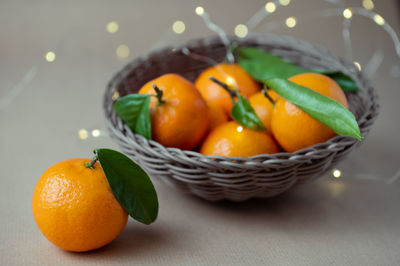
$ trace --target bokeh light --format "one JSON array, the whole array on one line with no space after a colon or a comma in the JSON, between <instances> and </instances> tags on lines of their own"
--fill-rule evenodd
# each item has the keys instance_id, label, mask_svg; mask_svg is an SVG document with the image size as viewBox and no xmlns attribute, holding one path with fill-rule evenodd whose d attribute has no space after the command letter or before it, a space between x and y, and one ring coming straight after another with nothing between
<instances>
[{"instance_id":1,"label":"bokeh light","mask_svg":"<svg viewBox=\"0 0 400 266\"><path fill-rule=\"evenodd\" d=\"M119 29L119 24L117 22L113 21L109 22L106 26L106 28L107 32L112 34L117 32Z\"/></svg>"},{"instance_id":2,"label":"bokeh light","mask_svg":"<svg viewBox=\"0 0 400 266\"><path fill-rule=\"evenodd\" d=\"M343 14L344 18L349 19L351 18L353 14L351 10L348 8L347 8L343 10Z\"/></svg>"},{"instance_id":3,"label":"bokeh light","mask_svg":"<svg viewBox=\"0 0 400 266\"><path fill-rule=\"evenodd\" d=\"M385 21L383 17L381 15L377 14L374 16L374 19L375 23L381 26L384 25Z\"/></svg>"},{"instance_id":4,"label":"bokeh light","mask_svg":"<svg viewBox=\"0 0 400 266\"><path fill-rule=\"evenodd\" d=\"M92 135L92 136L96 138L100 136L101 133L99 129L94 129L94 131L93 129L91 133Z\"/></svg>"},{"instance_id":5,"label":"bokeh light","mask_svg":"<svg viewBox=\"0 0 400 266\"><path fill-rule=\"evenodd\" d=\"M88 138L88 131L85 129L80 129L78 132L78 138L82 140L84 140Z\"/></svg>"},{"instance_id":6,"label":"bokeh light","mask_svg":"<svg viewBox=\"0 0 400 266\"><path fill-rule=\"evenodd\" d=\"M177 20L179 21L175 21L172 26L172 30L177 34L182 34L185 30L186 26L185 28L185 23L183 21Z\"/></svg>"},{"instance_id":7,"label":"bokeh light","mask_svg":"<svg viewBox=\"0 0 400 266\"><path fill-rule=\"evenodd\" d=\"M112 96L112 100L115 101L120 97L118 96L120 96L118 91L115 91Z\"/></svg>"},{"instance_id":8,"label":"bokeh light","mask_svg":"<svg viewBox=\"0 0 400 266\"><path fill-rule=\"evenodd\" d=\"M204 14L204 8L201 6L197 6L195 10L195 13L200 16Z\"/></svg>"},{"instance_id":9,"label":"bokeh light","mask_svg":"<svg viewBox=\"0 0 400 266\"><path fill-rule=\"evenodd\" d=\"M128 46L123 44L122 44L118 46L116 50L116 54L119 58L123 59L128 57L130 53L130 50Z\"/></svg>"},{"instance_id":10,"label":"bokeh light","mask_svg":"<svg viewBox=\"0 0 400 266\"><path fill-rule=\"evenodd\" d=\"M296 26L297 22L296 18L294 17L288 17L286 20L286 26L290 28L294 28Z\"/></svg>"},{"instance_id":11,"label":"bokeh light","mask_svg":"<svg viewBox=\"0 0 400 266\"><path fill-rule=\"evenodd\" d=\"M56 57L55 53L51 51L50 51L46 53L45 57L46 61L50 62L54 62Z\"/></svg>"},{"instance_id":12,"label":"bokeh light","mask_svg":"<svg viewBox=\"0 0 400 266\"><path fill-rule=\"evenodd\" d=\"M359 62L355 61L353 62L355 66L356 66L359 71L363 70L362 69L361 64Z\"/></svg>"},{"instance_id":13,"label":"bokeh light","mask_svg":"<svg viewBox=\"0 0 400 266\"><path fill-rule=\"evenodd\" d=\"M267 2L265 5L265 10L269 13L271 13L275 12L276 8L276 4L273 2Z\"/></svg>"},{"instance_id":14,"label":"bokeh light","mask_svg":"<svg viewBox=\"0 0 400 266\"><path fill-rule=\"evenodd\" d=\"M289 0L279 0L279 2L282 6L286 6L290 4L291 1Z\"/></svg>"},{"instance_id":15,"label":"bokeh light","mask_svg":"<svg viewBox=\"0 0 400 266\"><path fill-rule=\"evenodd\" d=\"M363 0L362 4L365 9L369 10L373 10L374 8L374 4L372 0Z\"/></svg>"},{"instance_id":16,"label":"bokeh light","mask_svg":"<svg viewBox=\"0 0 400 266\"><path fill-rule=\"evenodd\" d=\"M341 171L337 169L335 169L332 171L332 175L336 178L340 178L341 176Z\"/></svg>"},{"instance_id":17,"label":"bokeh light","mask_svg":"<svg viewBox=\"0 0 400 266\"><path fill-rule=\"evenodd\" d=\"M235 35L240 38L242 38L246 37L248 33L248 29L246 25L242 24L239 24L235 27L234 31Z\"/></svg>"}]
</instances>

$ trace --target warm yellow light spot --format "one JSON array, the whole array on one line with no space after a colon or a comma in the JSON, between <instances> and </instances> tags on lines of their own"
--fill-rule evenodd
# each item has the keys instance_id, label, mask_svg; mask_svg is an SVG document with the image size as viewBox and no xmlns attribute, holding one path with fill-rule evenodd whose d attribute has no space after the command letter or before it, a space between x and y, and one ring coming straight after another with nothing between
<instances>
[{"instance_id":1,"label":"warm yellow light spot","mask_svg":"<svg viewBox=\"0 0 400 266\"><path fill-rule=\"evenodd\" d=\"M96 138L100 136L101 133L99 129L94 129L94 131L93 129L91 133L92 135L92 136Z\"/></svg>"},{"instance_id":2,"label":"warm yellow light spot","mask_svg":"<svg viewBox=\"0 0 400 266\"><path fill-rule=\"evenodd\" d=\"M54 52L50 51L46 53L45 57L46 61L51 62L55 61L56 56Z\"/></svg>"},{"instance_id":3,"label":"warm yellow light spot","mask_svg":"<svg viewBox=\"0 0 400 266\"><path fill-rule=\"evenodd\" d=\"M353 62L355 66L356 66L359 71L361 71L362 68L360 63L356 61Z\"/></svg>"},{"instance_id":4,"label":"warm yellow light spot","mask_svg":"<svg viewBox=\"0 0 400 266\"><path fill-rule=\"evenodd\" d=\"M351 10L352 9L347 8L343 10L343 14L344 18L349 19L351 18L353 14Z\"/></svg>"},{"instance_id":5,"label":"warm yellow light spot","mask_svg":"<svg viewBox=\"0 0 400 266\"><path fill-rule=\"evenodd\" d=\"M236 132L240 132L239 133L243 131L243 127L242 126L238 126L236 130L238 131Z\"/></svg>"},{"instance_id":6,"label":"warm yellow light spot","mask_svg":"<svg viewBox=\"0 0 400 266\"><path fill-rule=\"evenodd\" d=\"M179 21L175 21L172 26L172 30L177 34L182 34L185 30L185 25L183 21L177 20Z\"/></svg>"},{"instance_id":7,"label":"warm yellow light spot","mask_svg":"<svg viewBox=\"0 0 400 266\"><path fill-rule=\"evenodd\" d=\"M201 6L197 6L195 10L195 13L200 16L203 15L204 11L204 8Z\"/></svg>"},{"instance_id":8,"label":"warm yellow light spot","mask_svg":"<svg viewBox=\"0 0 400 266\"><path fill-rule=\"evenodd\" d=\"M374 4L372 0L363 0L362 4L365 9L369 10L373 10L374 8Z\"/></svg>"},{"instance_id":9,"label":"warm yellow light spot","mask_svg":"<svg viewBox=\"0 0 400 266\"><path fill-rule=\"evenodd\" d=\"M297 22L296 18L294 17L288 17L286 20L286 26L290 28L294 28L296 26Z\"/></svg>"},{"instance_id":10,"label":"warm yellow light spot","mask_svg":"<svg viewBox=\"0 0 400 266\"><path fill-rule=\"evenodd\" d=\"M115 33L119 30L119 24L117 23L118 22L113 21L109 22L106 26L107 33L108 32L112 34Z\"/></svg>"},{"instance_id":11,"label":"warm yellow light spot","mask_svg":"<svg viewBox=\"0 0 400 266\"><path fill-rule=\"evenodd\" d=\"M265 5L265 10L269 13L271 13L275 12L276 8L276 4L273 2L267 2Z\"/></svg>"},{"instance_id":12,"label":"warm yellow light spot","mask_svg":"<svg viewBox=\"0 0 400 266\"><path fill-rule=\"evenodd\" d=\"M324 187L330 194L332 198L336 199L340 197L345 193L348 188L348 184L345 183L340 181L341 180L335 180L337 181L332 181L324 184Z\"/></svg>"},{"instance_id":13,"label":"warm yellow light spot","mask_svg":"<svg viewBox=\"0 0 400 266\"><path fill-rule=\"evenodd\" d=\"M112 96L112 100L115 101L120 97L118 96L120 96L118 91L115 91Z\"/></svg>"},{"instance_id":14,"label":"warm yellow light spot","mask_svg":"<svg viewBox=\"0 0 400 266\"><path fill-rule=\"evenodd\" d=\"M78 135L79 139L84 140L88 138L88 131L85 129L81 129L78 131Z\"/></svg>"},{"instance_id":15,"label":"warm yellow light spot","mask_svg":"<svg viewBox=\"0 0 400 266\"><path fill-rule=\"evenodd\" d=\"M385 21L383 17L381 15L377 14L376 14L373 19L374 19L375 23L381 26L384 25Z\"/></svg>"},{"instance_id":16,"label":"warm yellow light spot","mask_svg":"<svg viewBox=\"0 0 400 266\"><path fill-rule=\"evenodd\" d=\"M226 84L230 86L232 86L236 84L235 80L233 80L235 79L229 76L226 78Z\"/></svg>"},{"instance_id":17,"label":"warm yellow light spot","mask_svg":"<svg viewBox=\"0 0 400 266\"><path fill-rule=\"evenodd\" d=\"M289 0L279 0L279 3L284 6L285 6L289 5L291 1Z\"/></svg>"},{"instance_id":18,"label":"warm yellow light spot","mask_svg":"<svg viewBox=\"0 0 400 266\"><path fill-rule=\"evenodd\" d=\"M239 24L235 27L234 31L235 35L240 38L242 38L246 37L248 33L248 29L246 25L242 24Z\"/></svg>"},{"instance_id":19,"label":"warm yellow light spot","mask_svg":"<svg viewBox=\"0 0 400 266\"><path fill-rule=\"evenodd\" d=\"M116 50L116 53L119 58L124 59L122 58L127 58L129 56L130 52L130 51L129 47L123 44L122 44L118 46Z\"/></svg>"},{"instance_id":20,"label":"warm yellow light spot","mask_svg":"<svg viewBox=\"0 0 400 266\"><path fill-rule=\"evenodd\" d=\"M336 178L340 178L341 176L341 171L337 169L336 169L332 171L332 175Z\"/></svg>"}]
</instances>

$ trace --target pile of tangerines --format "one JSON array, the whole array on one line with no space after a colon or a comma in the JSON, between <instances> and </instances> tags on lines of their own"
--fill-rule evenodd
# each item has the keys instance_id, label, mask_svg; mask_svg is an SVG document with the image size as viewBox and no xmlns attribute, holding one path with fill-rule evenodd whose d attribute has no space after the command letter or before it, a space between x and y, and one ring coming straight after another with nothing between
<instances>
[{"instance_id":1,"label":"pile of tangerines","mask_svg":"<svg viewBox=\"0 0 400 266\"><path fill-rule=\"evenodd\" d=\"M148 82L139 90L139 94L147 94L159 97L151 97L149 108L150 114L152 139L168 147L174 147L186 150L198 150L205 155L214 155L248 157L260 154L270 154L282 151L293 152L326 141L336 135L333 130L310 116L293 104L280 97L274 91L265 89L244 70L237 64L220 63L205 70L198 76L194 83L177 74L166 74ZM312 73L302 73L288 79L293 82L333 99L348 108L346 97L339 85L331 78L322 74ZM231 111L236 97L231 95L241 95L247 99L265 128L261 130L253 130L242 125L232 118ZM235 93L230 93L227 88Z\"/></svg>"}]
</instances>

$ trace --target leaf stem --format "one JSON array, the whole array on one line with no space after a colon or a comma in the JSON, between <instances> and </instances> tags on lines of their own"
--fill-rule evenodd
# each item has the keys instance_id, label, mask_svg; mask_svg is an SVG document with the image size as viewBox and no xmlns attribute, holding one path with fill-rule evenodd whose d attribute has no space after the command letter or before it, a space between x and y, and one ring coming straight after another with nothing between
<instances>
[{"instance_id":1,"label":"leaf stem","mask_svg":"<svg viewBox=\"0 0 400 266\"><path fill-rule=\"evenodd\" d=\"M158 99L158 104L161 105L165 103L165 100L161 97L163 97L163 90L159 89L156 84L153 83L152 85L156 93L155 97ZM154 96L153 94L152 96Z\"/></svg>"},{"instance_id":2,"label":"leaf stem","mask_svg":"<svg viewBox=\"0 0 400 266\"><path fill-rule=\"evenodd\" d=\"M209 79L220 86L226 91L227 91L232 100L233 103L235 103L235 97L238 97L238 92L234 90L231 90L229 86L225 83L224 83L217 79L211 76Z\"/></svg>"},{"instance_id":3,"label":"leaf stem","mask_svg":"<svg viewBox=\"0 0 400 266\"><path fill-rule=\"evenodd\" d=\"M98 156L97 153L89 163L86 162L85 165L87 168L94 169L94 165L98 160Z\"/></svg>"},{"instance_id":4,"label":"leaf stem","mask_svg":"<svg viewBox=\"0 0 400 266\"><path fill-rule=\"evenodd\" d=\"M275 102L268 93L269 88L264 82L263 92L264 96L270 101L272 105L275 105Z\"/></svg>"}]
</instances>

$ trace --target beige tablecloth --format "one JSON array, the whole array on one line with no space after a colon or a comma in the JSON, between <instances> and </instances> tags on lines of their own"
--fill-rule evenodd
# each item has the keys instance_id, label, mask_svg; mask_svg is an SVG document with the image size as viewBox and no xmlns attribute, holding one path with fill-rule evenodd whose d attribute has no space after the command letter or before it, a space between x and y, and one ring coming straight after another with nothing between
<instances>
[{"instance_id":1,"label":"beige tablecloth","mask_svg":"<svg viewBox=\"0 0 400 266\"><path fill-rule=\"evenodd\" d=\"M329 173L312 183L304 185L276 198L268 200L253 200L239 204L230 202L209 203L189 195L183 195L154 179L160 202L159 219L152 226L144 226L131 219L123 233L110 245L94 252L78 254L61 251L46 240L41 234L32 217L31 198L34 186L44 170L56 162L73 157L90 157L93 147L117 147L106 134L101 106L101 98L106 84L113 74L130 60L154 48L212 34L194 12L196 5L202 5L217 24L231 34L236 24L246 22L252 14L264 6L264 1L151 1L4 1L0 3L0 216L0 265L130 265L400 265L400 226L400 180L395 180L399 165L399 100L400 62L390 38L381 28L366 18L353 16L350 36L353 43L352 59L345 51L342 36L342 16L321 17L322 10L338 8L328 1L293 1L288 7L280 7L257 27L256 31L290 35L323 45L343 56L359 62L365 67L374 53L378 64L381 50L384 54L383 62L371 79L381 96L382 112L365 144L336 167L343 173L337 180ZM379 13L399 32L399 17L397 0L375 1L375 11ZM187 30L181 35L174 35L169 26L176 20L183 20ZM127 59L116 58L116 49L122 43L131 49ZM104 30L109 21L117 21L120 29L113 35ZM296 16L298 24L290 30L283 22L290 16ZM56 57L53 63L46 62L44 56L49 51L54 51ZM80 129L86 129L90 136L83 141L77 137ZM347 1L349 6L360 6L362 1ZM97 139L90 134L95 129L99 129L101 134Z\"/></svg>"}]
</instances>

